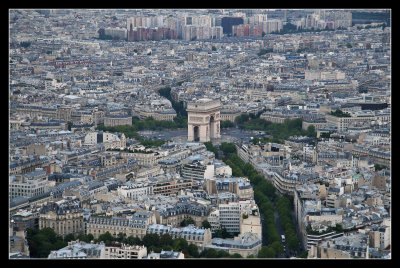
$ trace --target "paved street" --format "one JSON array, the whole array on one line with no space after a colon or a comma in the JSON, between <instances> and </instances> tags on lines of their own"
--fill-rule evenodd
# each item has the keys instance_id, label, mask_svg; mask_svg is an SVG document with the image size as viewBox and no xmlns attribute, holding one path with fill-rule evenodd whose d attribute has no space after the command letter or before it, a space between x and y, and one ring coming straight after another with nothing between
<instances>
[{"instance_id":1,"label":"paved street","mask_svg":"<svg viewBox=\"0 0 400 268\"><path fill-rule=\"evenodd\" d=\"M243 131L239 129L235 128L221 129L221 139L212 140L214 144L219 144L223 142L227 142L246 141L250 140L251 137L262 137L262 134L259 133L259 131ZM139 134L143 137L149 139L157 139L170 140L182 142L187 142L187 129L178 129L180 130L160 131L140 131Z\"/></svg>"}]
</instances>

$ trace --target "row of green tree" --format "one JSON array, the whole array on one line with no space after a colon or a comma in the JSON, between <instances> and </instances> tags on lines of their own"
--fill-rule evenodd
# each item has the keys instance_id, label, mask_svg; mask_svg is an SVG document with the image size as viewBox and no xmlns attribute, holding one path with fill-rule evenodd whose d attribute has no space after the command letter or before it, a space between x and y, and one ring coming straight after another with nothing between
<instances>
[{"instance_id":1,"label":"row of green tree","mask_svg":"<svg viewBox=\"0 0 400 268\"><path fill-rule=\"evenodd\" d=\"M299 240L295 232L295 228L293 219L291 213L291 203L289 199L285 196L280 196L276 201L276 208L279 217L280 223L285 233L285 237L288 245L288 249L292 251L297 251L300 249L300 245Z\"/></svg>"},{"instance_id":2,"label":"row of green tree","mask_svg":"<svg viewBox=\"0 0 400 268\"><path fill-rule=\"evenodd\" d=\"M251 119L249 115L243 114L235 118L235 123L241 128L239 129L264 131L267 135L271 135L274 138L281 141L291 136L301 136L316 137L315 127L311 125L305 131L302 127L303 118L289 119L285 119L283 123L274 123L261 118Z\"/></svg>"},{"instance_id":3,"label":"row of green tree","mask_svg":"<svg viewBox=\"0 0 400 268\"><path fill-rule=\"evenodd\" d=\"M223 161L231 167L233 176L242 177L247 177L252 185L254 192L254 200L258 205L262 221L263 245L257 256L250 256L248 257L267 258L274 258L283 253L284 249L279 236L276 225L274 215L274 208L271 200L275 200L277 197L273 184L264 179L255 169L250 163L246 163L236 155L236 146L232 143L224 143L219 146L223 153Z\"/></svg>"},{"instance_id":4,"label":"row of green tree","mask_svg":"<svg viewBox=\"0 0 400 268\"><path fill-rule=\"evenodd\" d=\"M173 108L176 111L177 115L180 115L187 118L187 112L185 108L184 107L183 101L177 102L171 97L171 89L170 87L166 87L158 90L159 94L164 97L168 99L170 101Z\"/></svg>"},{"instance_id":5,"label":"row of green tree","mask_svg":"<svg viewBox=\"0 0 400 268\"><path fill-rule=\"evenodd\" d=\"M164 140L159 139L155 140L150 139L146 139L140 136L137 132L137 128L134 126L127 125L113 126L109 126L107 127L102 124L99 124L96 129L102 131L106 131L118 133L124 133L127 138L134 139L138 140L141 144L147 148L152 147L158 147L167 142Z\"/></svg>"},{"instance_id":6,"label":"row of green tree","mask_svg":"<svg viewBox=\"0 0 400 268\"><path fill-rule=\"evenodd\" d=\"M64 237L57 235L52 228L44 228L40 230L27 228L27 239L30 251L30 258L47 258L52 250L58 250L67 246L69 241L73 241L77 240L89 243L92 241L96 243L104 242L105 246L113 246L122 244L146 246L148 253L152 251L160 254L161 250L182 252L185 254L185 258L241 258L241 255L237 254L230 254L222 250L220 252L213 249L205 249L201 251L199 249L195 244L189 244L184 238L178 238L174 239L168 234L164 234L160 236L157 234L147 234L141 239L138 237L131 236L127 237L125 233L120 233L115 237L108 232L100 235L96 240L92 234L81 234L77 236L73 234L69 234Z\"/></svg>"},{"instance_id":7,"label":"row of green tree","mask_svg":"<svg viewBox=\"0 0 400 268\"><path fill-rule=\"evenodd\" d=\"M383 165L375 164L374 166L376 171L379 171L385 169L390 169L388 167Z\"/></svg>"},{"instance_id":8,"label":"row of green tree","mask_svg":"<svg viewBox=\"0 0 400 268\"><path fill-rule=\"evenodd\" d=\"M350 114L339 109L335 110L337 111L331 111L330 114L331 115L338 117L351 117L351 115Z\"/></svg>"},{"instance_id":9,"label":"row of green tree","mask_svg":"<svg viewBox=\"0 0 400 268\"><path fill-rule=\"evenodd\" d=\"M329 139L331 135L331 134L335 133L330 131L328 132L321 132L320 134L320 138Z\"/></svg>"},{"instance_id":10,"label":"row of green tree","mask_svg":"<svg viewBox=\"0 0 400 268\"><path fill-rule=\"evenodd\" d=\"M21 47L28 48L31 44L31 42L20 42L19 44Z\"/></svg>"},{"instance_id":11,"label":"row of green tree","mask_svg":"<svg viewBox=\"0 0 400 268\"><path fill-rule=\"evenodd\" d=\"M262 115L261 114L267 111L267 109L263 108L265 109L263 109L256 113L243 113L235 118L235 124L238 126L242 125L245 123L258 118Z\"/></svg>"},{"instance_id":12,"label":"row of green tree","mask_svg":"<svg viewBox=\"0 0 400 268\"><path fill-rule=\"evenodd\" d=\"M235 144L231 143L223 142L220 144L218 148L213 145L212 142L204 142L204 146L205 145L207 150L214 153L216 157L216 158L220 159L219 156L219 150L221 150L223 154L223 157L225 157L229 154L233 153L234 155L236 152L236 148Z\"/></svg>"},{"instance_id":13,"label":"row of green tree","mask_svg":"<svg viewBox=\"0 0 400 268\"><path fill-rule=\"evenodd\" d=\"M36 229L27 228L27 240L29 248L31 258L47 258L52 250L58 250L67 246L69 241L79 239L80 241L84 241L88 243L94 239L93 235L91 234L86 235L82 234L76 237L72 234L67 234L64 238L56 233L52 228L47 227L40 230Z\"/></svg>"},{"instance_id":14,"label":"row of green tree","mask_svg":"<svg viewBox=\"0 0 400 268\"><path fill-rule=\"evenodd\" d=\"M145 118L144 120L140 120L137 116L132 117L132 126L137 130L156 130L173 129L186 128L187 126L187 118L184 117L180 115L175 116L172 121L160 120L156 120L151 117Z\"/></svg>"},{"instance_id":15,"label":"row of green tree","mask_svg":"<svg viewBox=\"0 0 400 268\"><path fill-rule=\"evenodd\" d=\"M212 142L204 142L204 146L205 145L207 150L214 153L216 158L218 158L218 148L217 148L214 146L213 146Z\"/></svg>"},{"instance_id":16,"label":"row of green tree","mask_svg":"<svg viewBox=\"0 0 400 268\"><path fill-rule=\"evenodd\" d=\"M264 48L260 49L258 53L256 54L259 56L260 56L264 55L268 53L272 53L273 51L273 49L272 48L266 49L262 49Z\"/></svg>"},{"instance_id":17,"label":"row of green tree","mask_svg":"<svg viewBox=\"0 0 400 268\"><path fill-rule=\"evenodd\" d=\"M276 190L273 184L263 178L250 163L246 163L236 155L236 151L231 150L235 147L233 143L225 143L223 147L219 147L223 152L223 161L231 167L233 176L244 176L248 178L253 186L254 194L254 199L258 205L263 224L263 234L266 244L258 254L258 258L273 258L283 253L283 246L275 222L274 211L277 210L281 225L284 229L288 245L288 249L292 251L298 251L300 247L299 241L295 233L293 218L290 213L292 200L284 196L279 196L276 194Z\"/></svg>"},{"instance_id":18,"label":"row of green tree","mask_svg":"<svg viewBox=\"0 0 400 268\"><path fill-rule=\"evenodd\" d=\"M239 177L247 177L252 185L254 192L254 199L259 208L260 214L262 218L262 223L263 243L264 245L257 256L259 258L273 258L283 253L283 246L276 225L274 214L275 209L277 210L280 221L287 237L288 245L289 250L295 251L299 250L299 241L294 231L294 225L293 220L290 214L291 203L291 199L284 197L278 197L276 190L273 184L263 178L250 163L246 163L236 155L236 146L232 143L223 143L217 148L210 142L205 143L207 150L214 152L222 151L222 160L232 168L232 176ZM276 203L274 207L273 201Z\"/></svg>"},{"instance_id":19,"label":"row of green tree","mask_svg":"<svg viewBox=\"0 0 400 268\"><path fill-rule=\"evenodd\" d=\"M223 120L225 121L220 121L220 126L221 130L223 128L228 128L233 127L235 126L234 122L233 122L229 120Z\"/></svg>"},{"instance_id":20,"label":"row of green tree","mask_svg":"<svg viewBox=\"0 0 400 268\"><path fill-rule=\"evenodd\" d=\"M213 249L207 249L201 250L194 244L190 244L183 238L177 238L173 239L169 234L164 234L160 236L157 234L146 234L141 240L139 237L135 237L131 236L127 237L125 233L119 233L116 238L108 232L100 235L99 238L94 240L96 243L102 241L108 246L114 245L120 243L131 245L135 245L146 246L148 252L152 252L159 253L163 250L167 251L171 251L182 252L185 256L185 258L241 258L240 254L230 254L226 252L222 251L216 251Z\"/></svg>"},{"instance_id":21,"label":"row of green tree","mask_svg":"<svg viewBox=\"0 0 400 268\"><path fill-rule=\"evenodd\" d=\"M275 190L274 186L263 178L254 168L250 163L246 163L237 156L236 151L236 146L232 143L223 142L219 147L223 154L222 157L223 161L232 168L232 176L239 177L247 177L253 186L254 192L254 198L259 207L260 212L263 219L263 228L262 232L264 236L264 240L269 242L272 247L273 244L274 252L273 257L283 252L283 247L280 241L279 235L276 228L273 212L272 204L269 198L274 199L276 198ZM215 153L219 150L210 142L206 143L207 150L211 151ZM260 256L262 258L269 256L263 249ZM271 249L266 252L271 252Z\"/></svg>"}]
</instances>

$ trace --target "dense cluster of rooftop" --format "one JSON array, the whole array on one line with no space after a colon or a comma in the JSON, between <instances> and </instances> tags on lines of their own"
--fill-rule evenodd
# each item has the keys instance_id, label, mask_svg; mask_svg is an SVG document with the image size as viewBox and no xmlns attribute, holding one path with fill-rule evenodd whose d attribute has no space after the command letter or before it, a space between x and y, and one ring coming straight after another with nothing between
<instances>
[{"instance_id":1,"label":"dense cluster of rooftop","mask_svg":"<svg viewBox=\"0 0 400 268\"><path fill-rule=\"evenodd\" d=\"M391 258L391 29L386 22L366 25L352 23L352 15L358 11L288 10L47 10L9 10L9 169L10 258L36 257L55 258L181 258L207 255L216 250L221 256L260 257L267 242L254 192L254 183L221 157L222 146L210 152L204 143L186 141L186 136L173 137L168 140L144 140L144 133L166 129L187 129L187 105L206 98L221 102L221 120L236 128L229 137L222 129L222 137L211 141L218 145L225 141L233 142L238 158L253 166L262 177L273 185L278 195L293 197L295 223L302 250L306 250L308 258ZM172 246L165 249L128 242L135 238L144 240L155 234L176 240L183 239L193 248L174 251ZM34 233L51 227L62 242L47 252L28 245ZM113 236L120 244L101 241L107 234ZM240 137L241 133L253 133L250 141ZM90 233L92 241L82 241ZM230 237L219 236L224 232L230 233ZM388 11L376 11L384 17ZM67 244L65 237L74 237Z\"/></svg>"}]
</instances>

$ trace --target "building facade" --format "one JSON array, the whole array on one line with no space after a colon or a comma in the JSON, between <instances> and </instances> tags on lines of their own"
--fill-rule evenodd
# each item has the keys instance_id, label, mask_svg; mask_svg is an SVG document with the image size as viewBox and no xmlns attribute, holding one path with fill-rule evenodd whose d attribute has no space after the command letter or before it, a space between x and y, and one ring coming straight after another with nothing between
<instances>
[{"instance_id":1,"label":"building facade","mask_svg":"<svg viewBox=\"0 0 400 268\"><path fill-rule=\"evenodd\" d=\"M199 99L198 101L187 104L188 120L188 141L195 141L206 142L216 138L220 138L220 115L221 105L219 100L203 99Z\"/></svg>"},{"instance_id":2,"label":"building facade","mask_svg":"<svg viewBox=\"0 0 400 268\"><path fill-rule=\"evenodd\" d=\"M130 246L123 244L122 243L121 247L103 247L101 251L100 259L142 259L147 256L147 249L145 246L133 245L135 246Z\"/></svg>"},{"instance_id":3,"label":"building facade","mask_svg":"<svg viewBox=\"0 0 400 268\"><path fill-rule=\"evenodd\" d=\"M124 233L127 237L131 236L135 237L139 237L141 239L146 235L146 231L149 225L150 224L155 223L155 218L153 213L149 212L136 212L135 215L129 218L119 217L103 217L93 216L89 218L86 224L86 234L93 234L94 238L98 238L102 234L108 232L115 237L120 233Z\"/></svg>"},{"instance_id":4,"label":"building facade","mask_svg":"<svg viewBox=\"0 0 400 268\"><path fill-rule=\"evenodd\" d=\"M43 207L40 212L39 219L39 229L47 228L51 228L59 235L63 237L69 234L73 234L77 236L84 233L85 228L84 223L83 210L81 206L79 201L74 200L72 201L60 201L51 203Z\"/></svg>"},{"instance_id":5,"label":"building facade","mask_svg":"<svg viewBox=\"0 0 400 268\"><path fill-rule=\"evenodd\" d=\"M10 182L9 187L9 194L10 198L14 198L20 196L26 197L28 198L38 196L47 192L50 188L50 181L48 181L48 177L46 171L38 168L36 170L25 174L13 176Z\"/></svg>"},{"instance_id":6,"label":"building facade","mask_svg":"<svg viewBox=\"0 0 400 268\"><path fill-rule=\"evenodd\" d=\"M128 115L113 115L109 114L104 116L104 126L108 127L109 126L129 125L132 125L132 117Z\"/></svg>"}]
</instances>

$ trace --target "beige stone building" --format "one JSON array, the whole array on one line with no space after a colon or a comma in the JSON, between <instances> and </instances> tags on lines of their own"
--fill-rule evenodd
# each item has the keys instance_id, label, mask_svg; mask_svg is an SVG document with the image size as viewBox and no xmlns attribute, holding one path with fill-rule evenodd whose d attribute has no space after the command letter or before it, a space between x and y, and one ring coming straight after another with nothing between
<instances>
[{"instance_id":1,"label":"beige stone building","mask_svg":"<svg viewBox=\"0 0 400 268\"><path fill-rule=\"evenodd\" d=\"M242 213L242 216L240 220L240 234L250 233L254 234L261 239L262 235L262 230L261 221L257 205L253 205L255 206L251 207L247 210Z\"/></svg>"},{"instance_id":2,"label":"beige stone building","mask_svg":"<svg viewBox=\"0 0 400 268\"><path fill-rule=\"evenodd\" d=\"M206 142L216 138L220 138L220 115L221 105L219 100L204 99L200 99L195 102L189 103L187 104L188 120L188 141L195 141Z\"/></svg>"},{"instance_id":3,"label":"beige stone building","mask_svg":"<svg viewBox=\"0 0 400 268\"><path fill-rule=\"evenodd\" d=\"M139 116L142 120L143 119L150 117L151 117L155 120L169 121L173 121L173 119L177 116L176 112L172 109L166 110L156 110L156 111L148 109L138 110Z\"/></svg>"},{"instance_id":4,"label":"beige stone building","mask_svg":"<svg viewBox=\"0 0 400 268\"><path fill-rule=\"evenodd\" d=\"M122 243L121 247L106 247L102 248L100 255L100 259L142 259L147 256L147 249L145 246L141 246L137 245L130 246L123 244Z\"/></svg>"},{"instance_id":5,"label":"beige stone building","mask_svg":"<svg viewBox=\"0 0 400 268\"><path fill-rule=\"evenodd\" d=\"M316 245L312 245L308 253L308 258L327 259L364 259L369 257L369 242L368 235L360 233L356 233L351 235L343 236L326 240L322 240Z\"/></svg>"},{"instance_id":6,"label":"beige stone building","mask_svg":"<svg viewBox=\"0 0 400 268\"><path fill-rule=\"evenodd\" d=\"M322 259L350 259L350 253L337 249L328 247L324 248L312 245L310 251L309 249L307 258L310 259L315 259L313 258Z\"/></svg>"},{"instance_id":7,"label":"beige stone building","mask_svg":"<svg viewBox=\"0 0 400 268\"><path fill-rule=\"evenodd\" d=\"M127 237L131 236L135 237L139 237L141 239L146 235L146 231L149 225L150 224L155 223L155 215L151 212L136 212L135 215L129 218L119 217L100 217L96 216L90 217L86 224L86 234L93 234L94 238L98 238L102 234L108 232L115 237L120 233L124 233Z\"/></svg>"},{"instance_id":8,"label":"beige stone building","mask_svg":"<svg viewBox=\"0 0 400 268\"><path fill-rule=\"evenodd\" d=\"M176 227L180 226L182 221L190 218L194 220L194 226L201 227L203 221L208 219L209 211L207 207L198 203L192 202L181 202L174 205L176 207L168 208L160 212L157 222L161 224L168 225L172 225L170 226Z\"/></svg>"},{"instance_id":9,"label":"beige stone building","mask_svg":"<svg viewBox=\"0 0 400 268\"><path fill-rule=\"evenodd\" d=\"M153 190L154 194L158 194L167 196L172 194L176 194L180 191L186 189L191 189L192 187L192 181L190 180L186 180L182 179L180 180L175 180L162 183L157 183L157 184L153 186Z\"/></svg>"},{"instance_id":10,"label":"beige stone building","mask_svg":"<svg viewBox=\"0 0 400 268\"><path fill-rule=\"evenodd\" d=\"M71 202L59 201L57 202L53 202L43 207L40 212L39 219L39 229L42 229L48 227L52 228L57 234L63 237L69 234L73 234L76 236L83 233L85 228L84 225L83 211L81 207L78 202Z\"/></svg>"},{"instance_id":11,"label":"beige stone building","mask_svg":"<svg viewBox=\"0 0 400 268\"><path fill-rule=\"evenodd\" d=\"M287 119L291 119L291 120L295 119L300 118L298 115L290 114L274 113L270 112L266 112L262 114L261 114L260 118L273 123L277 123L282 124Z\"/></svg>"},{"instance_id":12,"label":"beige stone building","mask_svg":"<svg viewBox=\"0 0 400 268\"><path fill-rule=\"evenodd\" d=\"M206 245L210 245L212 242L212 237L211 230L209 229L197 228L192 225L191 225L181 228L172 228L169 232L170 236L171 234L172 239L183 238L189 243L187 244L194 244L200 249L198 250L203 250Z\"/></svg>"},{"instance_id":13,"label":"beige stone building","mask_svg":"<svg viewBox=\"0 0 400 268\"><path fill-rule=\"evenodd\" d=\"M126 152L122 151L123 152L120 152L121 157L125 158L129 157L134 159L140 166L152 167L156 165L159 160L160 162L161 158L161 157L158 153L150 151L148 151Z\"/></svg>"},{"instance_id":14,"label":"beige stone building","mask_svg":"<svg viewBox=\"0 0 400 268\"><path fill-rule=\"evenodd\" d=\"M237 110L231 110L223 109L225 110L221 110L220 115L221 117L221 121L228 121L235 122L235 119L236 117L241 115L241 111Z\"/></svg>"},{"instance_id":15,"label":"beige stone building","mask_svg":"<svg viewBox=\"0 0 400 268\"><path fill-rule=\"evenodd\" d=\"M327 122L324 120L307 120L309 121L303 120L302 123L302 129L307 130L308 127L310 126L314 126L316 130L318 128L327 126Z\"/></svg>"},{"instance_id":16,"label":"beige stone building","mask_svg":"<svg viewBox=\"0 0 400 268\"><path fill-rule=\"evenodd\" d=\"M328 126L335 126L339 132L347 130L347 129L351 123L362 122L362 123L369 124L376 119L374 115L366 116L362 116L342 117L338 117L333 115L327 114L326 113L325 118Z\"/></svg>"},{"instance_id":17,"label":"beige stone building","mask_svg":"<svg viewBox=\"0 0 400 268\"><path fill-rule=\"evenodd\" d=\"M109 126L128 125L132 125L132 117L127 115L113 115L109 114L104 116L104 126L108 127Z\"/></svg>"},{"instance_id":18,"label":"beige stone building","mask_svg":"<svg viewBox=\"0 0 400 268\"><path fill-rule=\"evenodd\" d=\"M14 175L10 177L9 186L9 198L14 198L20 196L29 198L39 196L43 194L49 190L52 186L52 182L48 180L48 176L45 170L40 168L36 168L36 170L29 173L24 174L20 174Z\"/></svg>"},{"instance_id":19,"label":"beige stone building","mask_svg":"<svg viewBox=\"0 0 400 268\"><path fill-rule=\"evenodd\" d=\"M241 234L233 239L228 239L214 238L212 241L212 245L206 247L209 248L213 248L216 250L223 250L227 252L232 255L236 253L241 255L243 258L247 258L250 255L258 256L257 255L261 249L262 245L261 238L255 234L250 232L245 232L247 233Z\"/></svg>"}]
</instances>

